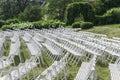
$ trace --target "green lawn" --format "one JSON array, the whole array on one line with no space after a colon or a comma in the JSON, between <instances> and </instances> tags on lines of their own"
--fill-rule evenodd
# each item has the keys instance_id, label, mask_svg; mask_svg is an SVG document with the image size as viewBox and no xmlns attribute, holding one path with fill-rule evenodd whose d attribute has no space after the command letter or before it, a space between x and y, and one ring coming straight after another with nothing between
<instances>
[{"instance_id":1,"label":"green lawn","mask_svg":"<svg viewBox=\"0 0 120 80\"><path fill-rule=\"evenodd\" d=\"M108 66L102 66L98 64L96 64L96 68L98 79L99 80L110 80L109 76L110 77L109 69Z\"/></svg>"},{"instance_id":2,"label":"green lawn","mask_svg":"<svg viewBox=\"0 0 120 80\"><path fill-rule=\"evenodd\" d=\"M106 34L109 38L110 36L110 38L114 36L115 37L120 37L120 24L116 24L112 25L108 25L100 26L95 26L95 27L91 29L83 30L81 31L86 31L100 34Z\"/></svg>"}]
</instances>

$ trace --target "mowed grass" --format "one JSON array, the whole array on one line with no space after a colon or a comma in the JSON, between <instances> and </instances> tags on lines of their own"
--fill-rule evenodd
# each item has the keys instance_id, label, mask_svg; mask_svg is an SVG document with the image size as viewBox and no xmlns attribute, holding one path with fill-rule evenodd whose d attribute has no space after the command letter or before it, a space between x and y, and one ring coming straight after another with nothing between
<instances>
[{"instance_id":1,"label":"mowed grass","mask_svg":"<svg viewBox=\"0 0 120 80\"><path fill-rule=\"evenodd\" d=\"M106 34L109 38L114 37L120 37L120 24L112 24L114 25L110 25L98 26L93 27L95 28L85 30L81 30L84 31L91 32L101 34Z\"/></svg>"},{"instance_id":2,"label":"mowed grass","mask_svg":"<svg viewBox=\"0 0 120 80\"><path fill-rule=\"evenodd\" d=\"M108 66L102 66L98 64L96 64L96 68L98 79L99 80L110 80L110 74Z\"/></svg>"},{"instance_id":3,"label":"mowed grass","mask_svg":"<svg viewBox=\"0 0 120 80\"><path fill-rule=\"evenodd\" d=\"M68 65L68 71L69 77L66 79L70 80L74 80L74 79L76 76L80 67L81 66L76 66L71 62L69 60Z\"/></svg>"}]
</instances>

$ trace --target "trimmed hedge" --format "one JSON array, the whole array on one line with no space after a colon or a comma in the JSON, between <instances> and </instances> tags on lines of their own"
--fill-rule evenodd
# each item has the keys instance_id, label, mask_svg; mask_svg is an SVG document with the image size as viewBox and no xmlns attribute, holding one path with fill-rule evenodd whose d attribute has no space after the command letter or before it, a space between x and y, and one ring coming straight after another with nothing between
<instances>
[{"instance_id":1,"label":"trimmed hedge","mask_svg":"<svg viewBox=\"0 0 120 80\"><path fill-rule=\"evenodd\" d=\"M115 24L120 23L120 8L115 8L108 10L104 15L100 16L96 15L95 18L94 24L97 25L111 24Z\"/></svg>"},{"instance_id":2,"label":"trimmed hedge","mask_svg":"<svg viewBox=\"0 0 120 80\"><path fill-rule=\"evenodd\" d=\"M89 22L82 22L81 25L81 29L88 29L93 27L93 23Z\"/></svg>"},{"instance_id":3,"label":"trimmed hedge","mask_svg":"<svg viewBox=\"0 0 120 80\"><path fill-rule=\"evenodd\" d=\"M40 29L44 28L48 29L51 28L55 28L64 27L65 25L65 23L58 21L50 20L46 20L48 21L42 21L34 22L33 25L36 29Z\"/></svg>"},{"instance_id":4,"label":"trimmed hedge","mask_svg":"<svg viewBox=\"0 0 120 80\"><path fill-rule=\"evenodd\" d=\"M43 21L33 22L29 23L31 22L21 23L19 23L7 25L3 25L1 29L3 30L10 29L12 30L17 29L22 29L20 30L29 29L34 29L34 28L38 29L47 28L45 29L54 28L64 27L65 25L65 23L58 21L50 20L46 20L48 21Z\"/></svg>"},{"instance_id":5,"label":"trimmed hedge","mask_svg":"<svg viewBox=\"0 0 120 80\"><path fill-rule=\"evenodd\" d=\"M80 12L82 14L85 21L86 22L93 22L94 20L95 15L94 10L90 3L82 2L75 2L73 3L72 3L67 6L66 12L65 16L66 14L65 20L66 18L66 23L67 25L71 25L74 21L75 18L79 15L80 15Z\"/></svg>"},{"instance_id":6,"label":"trimmed hedge","mask_svg":"<svg viewBox=\"0 0 120 80\"><path fill-rule=\"evenodd\" d=\"M72 24L72 28L80 28L81 23L79 22L75 22Z\"/></svg>"}]
</instances>

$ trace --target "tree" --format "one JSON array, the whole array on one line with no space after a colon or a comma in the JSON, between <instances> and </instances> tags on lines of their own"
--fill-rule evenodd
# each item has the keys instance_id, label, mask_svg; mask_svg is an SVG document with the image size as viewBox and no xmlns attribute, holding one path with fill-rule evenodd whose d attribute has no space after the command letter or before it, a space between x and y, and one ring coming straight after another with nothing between
<instances>
[{"instance_id":1,"label":"tree","mask_svg":"<svg viewBox=\"0 0 120 80\"><path fill-rule=\"evenodd\" d=\"M95 5L96 14L100 15L104 14L107 10L115 7L120 7L120 0L95 0L94 6Z\"/></svg>"},{"instance_id":2,"label":"tree","mask_svg":"<svg viewBox=\"0 0 120 80\"><path fill-rule=\"evenodd\" d=\"M71 25L75 20L76 16L77 18L79 14L80 16L80 14L83 15L84 21L87 22L93 22L95 17L94 11L92 6L91 5L91 4L84 2L75 2L73 3L72 3L67 6L66 13L66 23L67 25Z\"/></svg>"},{"instance_id":3,"label":"tree","mask_svg":"<svg viewBox=\"0 0 120 80\"><path fill-rule=\"evenodd\" d=\"M2 13L1 14L3 19L7 19L15 17L21 12L24 11L25 8L29 5L30 5L31 0L2 0L4 1L0 1L0 6L2 10Z\"/></svg>"},{"instance_id":4,"label":"tree","mask_svg":"<svg viewBox=\"0 0 120 80\"><path fill-rule=\"evenodd\" d=\"M85 1L83 0L48 0L49 4L48 9L49 7L48 11L49 17L55 19L64 20L64 18L65 14L64 16L66 8L69 3L80 1Z\"/></svg>"},{"instance_id":5,"label":"tree","mask_svg":"<svg viewBox=\"0 0 120 80\"><path fill-rule=\"evenodd\" d=\"M37 21L41 19L42 19L41 8L37 6L30 6L28 7L24 10L25 11L19 14L19 19L23 21L31 21L29 22Z\"/></svg>"}]
</instances>

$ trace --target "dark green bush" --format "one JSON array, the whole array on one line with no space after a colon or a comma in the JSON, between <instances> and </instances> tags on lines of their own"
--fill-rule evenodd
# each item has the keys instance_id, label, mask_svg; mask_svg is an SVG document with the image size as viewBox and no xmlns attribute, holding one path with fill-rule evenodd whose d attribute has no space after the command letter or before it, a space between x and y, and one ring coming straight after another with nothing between
<instances>
[{"instance_id":1,"label":"dark green bush","mask_svg":"<svg viewBox=\"0 0 120 80\"><path fill-rule=\"evenodd\" d=\"M3 25L1 29L3 30L10 29L12 30L12 27L9 25Z\"/></svg>"},{"instance_id":2,"label":"dark green bush","mask_svg":"<svg viewBox=\"0 0 120 80\"><path fill-rule=\"evenodd\" d=\"M19 20L17 19L10 19L6 21L8 23L6 24L10 24L13 23L11 24L19 23Z\"/></svg>"},{"instance_id":3,"label":"dark green bush","mask_svg":"<svg viewBox=\"0 0 120 80\"><path fill-rule=\"evenodd\" d=\"M27 22L25 23L20 23L19 25L19 23L7 25L3 25L1 29L4 30L8 29L15 30L13 29L18 29L18 28L22 30L27 29L33 29L34 28L32 23Z\"/></svg>"},{"instance_id":4,"label":"dark green bush","mask_svg":"<svg viewBox=\"0 0 120 80\"><path fill-rule=\"evenodd\" d=\"M112 8L119 7L120 7L120 0L94 0L95 2L94 1L95 10L97 15L102 15L108 10Z\"/></svg>"},{"instance_id":5,"label":"dark green bush","mask_svg":"<svg viewBox=\"0 0 120 80\"><path fill-rule=\"evenodd\" d=\"M33 22L33 24L34 28L38 29L47 28L45 29L54 28L64 27L65 25L65 23L59 21L51 20L45 20L47 21L43 21Z\"/></svg>"},{"instance_id":6,"label":"dark green bush","mask_svg":"<svg viewBox=\"0 0 120 80\"><path fill-rule=\"evenodd\" d=\"M80 24L82 24L80 22L76 22L72 24L72 28L80 28Z\"/></svg>"},{"instance_id":7,"label":"dark green bush","mask_svg":"<svg viewBox=\"0 0 120 80\"><path fill-rule=\"evenodd\" d=\"M81 29L88 29L93 27L93 23L89 22L82 22L81 25Z\"/></svg>"},{"instance_id":8,"label":"dark green bush","mask_svg":"<svg viewBox=\"0 0 120 80\"><path fill-rule=\"evenodd\" d=\"M100 16L96 15L95 18L94 24L97 25L111 24L115 24L120 23L120 8L115 8L108 10L104 15Z\"/></svg>"},{"instance_id":9,"label":"dark green bush","mask_svg":"<svg viewBox=\"0 0 120 80\"><path fill-rule=\"evenodd\" d=\"M39 20L39 22L33 22L33 24L34 28L38 29L42 29L42 24Z\"/></svg>"},{"instance_id":10,"label":"dark green bush","mask_svg":"<svg viewBox=\"0 0 120 80\"><path fill-rule=\"evenodd\" d=\"M32 22L41 20L42 18L41 8L38 6L29 6L31 7L27 7L24 11L25 12L20 13L18 17L21 21L27 21Z\"/></svg>"},{"instance_id":11,"label":"dark green bush","mask_svg":"<svg viewBox=\"0 0 120 80\"><path fill-rule=\"evenodd\" d=\"M7 25L3 25L2 28L2 30L11 29L11 30L16 29L18 28L22 30L27 29L35 29L33 28L39 29L46 28L44 29L55 28L64 27L65 25L65 23L59 21L51 20L47 20L45 21L31 22L32 23L28 22L24 23L19 23Z\"/></svg>"},{"instance_id":12,"label":"dark green bush","mask_svg":"<svg viewBox=\"0 0 120 80\"><path fill-rule=\"evenodd\" d=\"M66 13L66 18L65 16L66 20L66 24L69 25L71 25L74 21L76 17L80 15L80 13L83 15L84 21L89 22L93 22L95 13L94 14L93 6L92 8L91 4L84 2L76 2L72 3L67 6Z\"/></svg>"},{"instance_id":13,"label":"dark green bush","mask_svg":"<svg viewBox=\"0 0 120 80\"><path fill-rule=\"evenodd\" d=\"M3 20L0 20L0 28L4 25L7 23Z\"/></svg>"}]
</instances>

